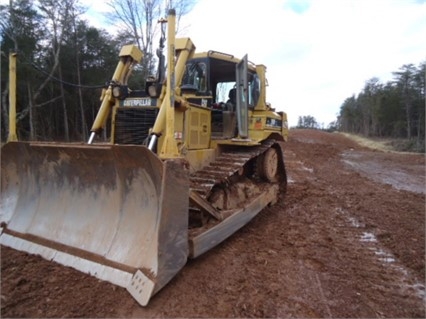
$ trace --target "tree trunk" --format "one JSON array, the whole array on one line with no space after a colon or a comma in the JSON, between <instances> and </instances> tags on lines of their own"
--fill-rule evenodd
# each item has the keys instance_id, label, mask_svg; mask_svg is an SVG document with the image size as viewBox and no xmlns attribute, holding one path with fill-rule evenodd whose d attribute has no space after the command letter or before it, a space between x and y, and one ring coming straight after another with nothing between
<instances>
[{"instance_id":1,"label":"tree trunk","mask_svg":"<svg viewBox=\"0 0 426 319\"><path fill-rule=\"evenodd\" d=\"M31 90L31 86L29 82L27 82L27 89L29 105L28 104L29 116L30 136L30 141L35 141L36 139L36 124L34 120L35 116L34 115L33 100L33 96Z\"/></svg>"},{"instance_id":2,"label":"tree trunk","mask_svg":"<svg viewBox=\"0 0 426 319\"><path fill-rule=\"evenodd\" d=\"M420 145L421 141L422 143L421 136L422 138L421 133L421 127L423 120L422 122L422 117L421 113L418 120L417 131L417 145Z\"/></svg>"},{"instance_id":3,"label":"tree trunk","mask_svg":"<svg viewBox=\"0 0 426 319\"><path fill-rule=\"evenodd\" d=\"M78 94L78 101L80 113L81 127L81 131L79 135L83 139L81 140L86 141L88 136L88 132L85 114L81 84L81 80L80 59L80 51L78 45L77 34L76 21L76 17L73 13L72 18L72 19L74 34L74 41L75 53L76 63L75 67L77 72ZM76 127L78 127L77 124Z\"/></svg>"},{"instance_id":4,"label":"tree trunk","mask_svg":"<svg viewBox=\"0 0 426 319\"><path fill-rule=\"evenodd\" d=\"M411 139L411 123L410 108L411 110L410 104L407 100L405 103L406 116L407 126L407 138L410 139Z\"/></svg>"},{"instance_id":5,"label":"tree trunk","mask_svg":"<svg viewBox=\"0 0 426 319\"><path fill-rule=\"evenodd\" d=\"M77 63L76 61L77 76L79 88L78 86L78 92L79 100L78 100L81 118L81 134L83 141L87 141L87 126L85 116L83 98L81 86L81 75L80 71L79 62L78 52L77 51L76 58Z\"/></svg>"},{"instance_id":6,"label":"tree trunk","mask_svg":"<svg viewBox=\"0 0 426 319\"><path fill-rule=\"evenodd\" d=\"M9 132L9 111L8 106L9 108L9 104L7 101L8 96L9 92L9 83L7 82L5 90L2 92L1 103L1 109L3 120L2 122L4 126L3 131L6 134L3 136L8 136Z\"/></svg>"},{"instance_id":7,"label":"tree trunk","mask_svg":"<svg viewBox=\"0 0 426 319\"><path fill-rule=\"evenodd\" d=\"M62 106L63 115L64 133L64 138L66 142L69 142L69 130L68 117L67 108L66 104L65 97L64 89L62 81L63 80L62 75L62 68L60 65L58 68L59 76L60 81L61 80L60 87Z\"/></svg>"}]
</instances>

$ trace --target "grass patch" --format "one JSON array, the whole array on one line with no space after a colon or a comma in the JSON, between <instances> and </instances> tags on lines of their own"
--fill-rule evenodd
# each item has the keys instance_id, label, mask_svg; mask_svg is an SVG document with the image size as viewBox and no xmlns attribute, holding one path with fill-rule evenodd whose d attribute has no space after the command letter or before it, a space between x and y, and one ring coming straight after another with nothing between
<instances>
[{"instance_id":1,"label":"grass patch","mask_svg":"<svg viewBox=\"0 0 426 319\"><path fill-rule=\"evenodd\" d=\"M386 152L406 152L425 153L425 141L418 141L415 139L407 139L377 138L368 138L358 135L347 133L339 132L339 133L363 146L371 149L378 150Z\"/></svg>"}]
</instances>

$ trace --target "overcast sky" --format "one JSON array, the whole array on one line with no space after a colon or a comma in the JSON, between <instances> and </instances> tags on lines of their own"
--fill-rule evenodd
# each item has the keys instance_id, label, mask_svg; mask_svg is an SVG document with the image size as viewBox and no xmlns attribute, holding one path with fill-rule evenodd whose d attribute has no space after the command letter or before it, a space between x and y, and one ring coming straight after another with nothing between
<instances>
[{"instance_id":1,"label":"overcast sky","mask_svg":"<svg viewBox=\"0 0 426 319\"><path fill-rule=\"evenodd\" d=\"M402 0L259 0L200 0L185 20L188 26L185 36L189 36L200 51L212 49L233 54L241 58L246 52L252 62L266 64L269 84L267 91L267 99L276 109L287 111L291 126L296 125L298 117L302 115L311 115L326 126L335 120L341 105L346 98L361 91L366 81L377 76L383 83L392 80L392 71L397 71L402 65L412 63L416 65L426 60L426 1Z\"/></svg>"},{"instance_id":2,"label":"overcast sky","mask_svg":"<svg viewBox=\"0 0 426 319\"><path fill-rule=\"evenodd\" d=\"M416 65L426 60L426 0L227 0L195 0L196 4L191 12L181 21L181 27L186 27L178 36L190 37L199 51L215 50L241 57L247 53L251 62L267 65L267 74L269 85L267 89L267 100L278 110L287 112L291 126L297 125L298 116L313 115L324 126L335 120L342 104L346 98L361 91L366 81L376 76L384 83L392 79L392 72L396 71L404 64L412 63ZM114 30L105 25L101 10L109 8L97 0L80 0L89 7L88 18L95 27L103 27L110 32Z\"/></svg>"},{"instance_id":3,"label":"overcast sky","mask_svg":"<svg viewBox=\"0 0 426 319\"><path fill-rule=\"evenodd\" d=\"M326 126L337 118L341 105L346 98L361 91L366 81L376 76L384 83L392 79L392 72L396 71L404 64L412 63L416 65L426 60L426 0L236 0L198 0L194 8L184 19L181 24L185 31L178 35L191 37L198 51L216 50L241 57L247 53L253 63L266 65L269 85L267 89L267 100L278 110L287 111L290 126L296 125L299 116L308 115L314 116L320 124Z\"/></svg>"}]
</instances>

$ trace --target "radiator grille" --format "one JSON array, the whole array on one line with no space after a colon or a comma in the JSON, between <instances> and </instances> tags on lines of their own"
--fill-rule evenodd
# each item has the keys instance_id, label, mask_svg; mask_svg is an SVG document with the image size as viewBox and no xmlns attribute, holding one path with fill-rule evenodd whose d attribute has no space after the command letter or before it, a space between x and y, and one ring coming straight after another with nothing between
<instances>
[{"instance_id":1,"label":"radiator grille","mask_svg":"<svg viewBox=\"0 0 426 319\"><path fill-rule=\"evenodd\" d=\"M158 108L135 108L121 107L117 109L115 120L115 130L114 143L121 144L143 144L146 140L149 133L149 129L153 127L158 112Z\"/></svg>"}]
</instances>

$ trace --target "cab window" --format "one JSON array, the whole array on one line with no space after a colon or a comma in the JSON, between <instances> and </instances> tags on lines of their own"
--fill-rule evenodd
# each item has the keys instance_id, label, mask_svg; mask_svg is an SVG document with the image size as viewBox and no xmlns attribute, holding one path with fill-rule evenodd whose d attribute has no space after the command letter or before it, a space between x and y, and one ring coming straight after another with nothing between
<instances>
[{"instance_id":1,"label":"cab window","mask_svg":"<svg viewBox=\"0 0 426 319\"><path fill-rule=\"evenodd\" d=\"M206 64L202 62L194 62L186 64L186 68L182 82L182 86L187 88L191 87L193 89L198 92L207 92L207 82L206 78L207 70Z\"/></svg>"}]
</instances>

